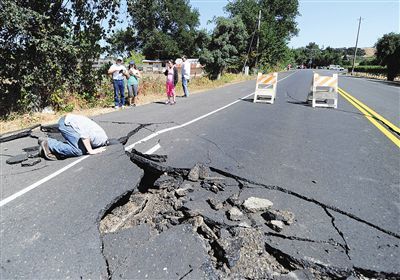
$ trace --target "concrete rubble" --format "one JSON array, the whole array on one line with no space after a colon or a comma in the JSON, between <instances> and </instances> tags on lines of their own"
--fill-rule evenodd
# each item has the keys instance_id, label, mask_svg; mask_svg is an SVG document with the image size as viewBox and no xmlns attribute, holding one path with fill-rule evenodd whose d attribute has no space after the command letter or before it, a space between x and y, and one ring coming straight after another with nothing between
<instances>
[{"instance_id":1,"label":"concrete rubble","mask_svg":"<svg viewBox=\"0 0 400 280\"><path fill-rule=\"evenodd\" d=\"M296 228L308 223L304 215L287 209L279 209L274 203L272 192L210 168L203 164L196 164L192 169L175 169L152 162L147 166L148 160L138 157L134 150L130 155L133 162L139 164L150 176L137 188L141 191L133 191L126 203L118 203L105 214L99 223L104 245L104 254L109 266L110 278L189 279L330 279L353 277L360 279L379 278L383 276L388 279L399 276L398 272L388 272L370 271L364 274L362 269L354 268L349 257L346 247L324 211L319 210L328 225L332 228L326 236L320 235L321 239L308 236L294 235Z\"/></svg>"}]
</instances>

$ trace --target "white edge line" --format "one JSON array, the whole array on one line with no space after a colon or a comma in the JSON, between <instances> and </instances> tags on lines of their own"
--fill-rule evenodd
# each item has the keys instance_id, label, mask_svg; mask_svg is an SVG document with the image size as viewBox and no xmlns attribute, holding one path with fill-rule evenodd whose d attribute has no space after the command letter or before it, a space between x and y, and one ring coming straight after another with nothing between
<instances>
[{"instance_id":1,"label":"white edge line","mask_svg":"<svg viewBox=\"0 0 400 280\"><path fill-rule=\"evenodd\" d=\"M149 150L144 153L145 154L152 154L157 151L157 150L161 148L160 144L158 143L153 147L149 149Z\"/></svg>"},{"instance_id":2,"label":"white edge line","mask_svg":"<svg viewBox=\"0 0 400 280\"><path fill-rule=\"evenodd\" d=\"M16 193L0 201L0 207L4 206L5 205L15 199L30 191L60 174L77 164L82 161L88 157L88 155L87 155L73 162L57 171L46 177L27 187Z\"/></svg>"},{"instance_id":3,"label":"white edge line","mask_svg":"<svg viewBox=\"0 0 400 280\"><path fill-rule=\"evenodd\" d=\"M51 174L31 185L8 197L0 201L0 207L1 207L32 190L62 173L85 159L90 155L86 155L71 163L57 171ZM220 108L199 117L180 125L160 130L132 144L125 148L126 151L132 149L136 145L147 141L157 136L166 132L187 126L191 124L207 117L231 106L250 96L254 94L254 92L250 94L243 97ZM278 83L283 80L293 75L299 71L299 69L293 73L278 81Z\"/></svg>"}]
</instances>

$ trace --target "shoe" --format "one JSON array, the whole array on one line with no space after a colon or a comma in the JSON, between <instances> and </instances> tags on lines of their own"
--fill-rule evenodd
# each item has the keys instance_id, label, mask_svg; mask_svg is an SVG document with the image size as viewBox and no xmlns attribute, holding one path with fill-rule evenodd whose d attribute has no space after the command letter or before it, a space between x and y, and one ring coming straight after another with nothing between
<instances>
[{"instance_id":1,"label":"shoe","mask_svg":"<svg viewBox=\"0 0 400 280\"><path fill-rule=\"evenodd\" d=\"M119 106L115 106L114 109L118 110L119 108Z\"/></svg>"},{"instance_id":2,"label":"shoe","mask_svg":"<svg viewBox=\"0 0 400 280\"><path fill-rule=\"evenodd\" d=\"M166 105L171 103L169 102L171 101L166 101L165 103Z\"/></svg>"},{"instance_id":3,"label":"shoe","mask_svg":"<svg viewBox=\"0 0 400 280\"><path fill-rule=\"evenodd\" d=\"M169 104L171 105L175 105L177 103L174 101Z\"/></svg>"},{"instance_id":4,"label":"shoe","mask_svg":"<svg viewBox=\"0 0 400 280\"><path fill-rule=\"evenodd\" d=\"M52 153L51 152L48 146L48 141L46 140L42 140L40 143L40 154L43 154L44 158L45 158L52 161L57 160L56 156Z\"/></svg>"},{"instance_id":5,"label":"shoe","mask_svg":"<svg viewBox=\"0 0 400 280\"><path fill-rule=\"evenodd\" d=\"M119 108L124 109L126 107L123 105Z\"/></svg>"}]
</instances>

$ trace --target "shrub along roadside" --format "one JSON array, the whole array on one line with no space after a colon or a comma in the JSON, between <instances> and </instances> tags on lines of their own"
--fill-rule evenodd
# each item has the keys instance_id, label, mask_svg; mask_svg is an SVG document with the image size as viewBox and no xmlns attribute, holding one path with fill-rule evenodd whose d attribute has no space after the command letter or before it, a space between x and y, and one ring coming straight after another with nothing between
<instances>
[{"instance_id":1,"label":"shrub along roadside","mask_svg":"<svg viewBox=\"0 0 400 280\"><path fill-rule=\"evenodd\" d=\"M378 75L386 75L387 73L387 67L374 65L369 65L367 66L358 66L354 68L354 72L358 72L371 74ZM351 72L352 68L350 67L349 66L348 71Z\"/></svg>"}]
</instances>

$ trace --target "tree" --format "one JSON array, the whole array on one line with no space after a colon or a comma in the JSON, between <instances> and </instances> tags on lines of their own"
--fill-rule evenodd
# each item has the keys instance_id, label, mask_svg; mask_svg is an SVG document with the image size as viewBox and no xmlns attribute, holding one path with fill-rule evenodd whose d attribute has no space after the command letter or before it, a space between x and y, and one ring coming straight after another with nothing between
<instances>
[{"instance_id":1,"label":"tree","mask_svg":"<svg viewBox=\"0 0 400 280\"><path fill-rule=\"evenodd\" d=\"M216 26L212 34L210 43L200 56L200 63L204 65L207 72L212 79L219 79L223 72L227 69L234 71L240 71L243 65L244 57L241 55L245 52L246 42L248 36L245 25L239 17L229 19L220 17L215 20Z\"/></svg>"},{"instance_id":2,"label":"tree","mask_svg":"<svg viewBox=\"0 0 400 280\"><path fill-rule=\"evenodd\" d=\"M131 61L135 61L136 65L140 65L145 58L143 54L133 51L131 51L129 56L125 61L126 65L127 64Z\"/></svg>"},{"instance_id":3,"label":"tree","mask_svg":"<svg viewBox=\"0 0 400 280\"><path fill-rule=\"evenodd\" d=\"M319 64L318 61L320 59L321 51L318 45L314 42L310 42L305 48L305 52L308 59L307 64L310 68L316 65L317 64Z\"/></svg>"},{"instance_id":4,"label":"tree","mask_svg":"<svg viewBox=\"0 0 400 280\"><path fill-rule=\"evenodd\" d=\"M349 48L344 48L343 50L347 56L348 55L354 56L355 48L356 47L351 47ZM356 53L357 57L359 57L364 56L366 53L364 49L358 48L357 49L357 55Z\"/></svg>"},{"instance_id":5,"label":"tree","mask_svg":"<svg viewBox=\"0 0 400 280\"><path fill-rule=\"evenodd\" d=\"M310 42L306 47L300 48L294 50L294 56L297 64L304 64L308 65L312 67L321 66L327 66L332 64L339 65L343 64L344 60L343 60L346 56L345 49L341 48L334 48L328 47L324 49L320 49L318 45L314 42ZM309 65L311 61L312 65Z\"/></svg>"},{"instance_id":6,"label":"tree","mask_svg":"<svg viewBox=\"0 0 400 280\"><path fill-rule=\"evenodd\" d=\"M127 30L119 29L111 34L106 40L109 45L108 49L108 53L115 56L120 56L120 55L124 56L128 55L131 51L136 49L137 48L136 44L135 35L134 29L130 28L125 29Z\"/></svg>"},{"instance_id":7,"label":"tree","mask_svg":"<svg viewBox=\"0 0 400 280\"><path fill-rule=\"evenodd\" d=\"M247 33L251 36L256 32L255 36L259 34L259 50L253 59L250 60L250 66L254 66L257 58L262 65L269 66L277 65L280 61L284 60L287 55L287 44L290 38L298 33L297 26L295 19L298 14L298 0L235 0L228 3L225 9L229 13L231 18L236 17L240 17L246 26ZM245 50L256 50L255 41L249 37ZM259 10L261 10L261 29L259 33L256 31L258 19Z\"/></svg>"},{"instance_id":8,"label":"tree","mask_svg":"<svg viewBox=\"0 0 400 280\"><path fill-rule=\"evenodd\" d=\"M304 47L302 47L293 50L295 63L299 65L306 65L308 61L308 59L306 51Z\"/></svg>"},{"instance_id":9,"label":"tree","mask_svg":"<svg viewBox=\"0 0 400 280\"><path fill-rule=\"evenodd\" d=\"M95 76L91 66L93 60L98 58L102 50L99 41L104 37L106 29L101 25L102 20L109 18L109 25L112 26L115 22L118 5L118 1L110 0L100 0L82 1L78 0L52 1L37 0L33 1L17 0L2 0L0 4L0 63L3 67L0 67L0 114L4 116L11 111L20 110L37 110L51 103L52 96L67 89L72 92L84 93L92 92L96 84L94 80Z\"/></svg>"},{"instance_id":10,"label":"tree","mask_svg":"<svg viewBox=\"0 0 400 280\"><path fill-rule=\"evenodd\" d=\"M396 76L400 73L400 33L391 33L385 34L382 38L378 39L376 45L377 53L376 51L377 58L381 65L387 66L387 80L393 81Z\"/></svg>"},{"instance_id":11,"label":"tree","mask_svg":"<svg viewBox=\"0 0 400 280\"><path fill-rule=\"evenodd\" d=\"M199 24L199 13L196 9L192 9L188 0L128 0L128 12L131 17L131 28L135 29L137 34L135 43L136 49L141 51L148 59L160 58L164 59L177 57L182 55L193 56L196 52L200 38L196 28Z\"/></svg>"}]
</instances>

